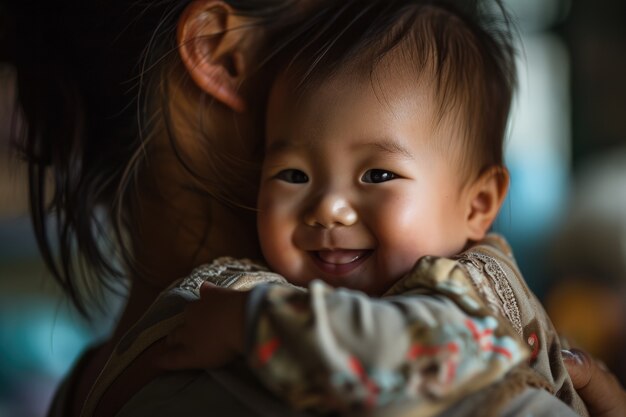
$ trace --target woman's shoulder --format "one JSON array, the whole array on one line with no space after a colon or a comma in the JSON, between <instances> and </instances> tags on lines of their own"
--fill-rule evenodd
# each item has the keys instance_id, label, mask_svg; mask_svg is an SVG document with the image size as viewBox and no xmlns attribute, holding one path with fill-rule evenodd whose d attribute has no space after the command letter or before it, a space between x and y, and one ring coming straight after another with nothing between
<instances>
[{"instance_id":1,"label":"woman's shoulder","mask_svg":"<svg viewBox=\"0 0 626 417\"><path fill-rule=\"evenodd\" d=\"M87 372L103 345L98 343L84 351L77 359L67 375L61 381L56 390L48 409L47 417L67 417L75 414L73 409L78 392L80 387L83 383Z\"/></svg>"},{"instance_id":2,"label":"woman's shoulder","mask_svg":"<svg viewBox=\"0 0 626 417\"><path fill-rule=\"evenodd\" d=\"M187 304L199 298L199 289L203 282L210 282L216 285L241 290L245 290L264 282L282 283L287 281L279 275L271 273L263 264L246 259L238 259L227 257L223 257L196 268L187 276L178 280L160 294L155 301L129 331L122 338L113 351L106 365L100 374L84 407L83 415L91 415L96 406L112 385L114 381L118 381L121 375L132 373L138 368L137 362L144 360L150 353L152 348L176 327L181 324L184 310Z\"/></svg>"},{"instance_id":3,"label":"woman's shoulder","mask_svg":"<svg viewBox=\"0 0 626 417\"><path fill-rule=\"evenodd\" d=\"M217 415L227 417L304 417L308 415L291 409L259 383L244 362L236 362L223 368L211 371L195 370L172 372L158 376L139 391L122 407L116 417L168 417L172 416L193 417L200 415Z\"/></svg>"}]
</instances>

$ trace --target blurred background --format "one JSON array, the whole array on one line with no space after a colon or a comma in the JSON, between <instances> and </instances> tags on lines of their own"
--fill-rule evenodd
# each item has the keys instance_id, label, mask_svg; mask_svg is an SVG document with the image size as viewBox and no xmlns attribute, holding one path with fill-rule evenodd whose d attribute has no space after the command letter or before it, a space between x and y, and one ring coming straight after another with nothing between
<instances>
[{"instance_id":1,"label":"blurred background","mask_svg":"<svg viewBox=\"0 0 626 417\"><path fill-rule=\"evenodd\" d=\"M15 74L11 67L0 65L0 417L32 417L45 415L51 396L60 380L78 354L91 342L105 334L111 326L111 317L102 317L90 324L82 321L62 295L51 276L47 273L40 257L27 213L27 188L25 167L11 152L8 136L11 121Z\"/></svg>"},{"instance_id":2,"label":"blurred background","mask_svg":"<svg viewBox=\"0 0 626 417\"><path fill-rule=\"evenodd\" d=\"M515 102L506 157L512 180L510 195L495 228L511 242L521 268L531 287L543 300L557 327L572 344L583 347L606 362L622 381L626 383L626 363L618 354L626 351L626 5L623 0L506 0L507 4L517 17L521 38L519 65L520 88ZM11 67L0 64L0 417L35 417L44 415L54 389L81 350L107 332L116 313L115 307L106 315L90 324L81 320L58 291L40 260L27 215L27 188L24 169L9 150L8 131L12 114L14 72Z\"/></svg>"}]
</instances>

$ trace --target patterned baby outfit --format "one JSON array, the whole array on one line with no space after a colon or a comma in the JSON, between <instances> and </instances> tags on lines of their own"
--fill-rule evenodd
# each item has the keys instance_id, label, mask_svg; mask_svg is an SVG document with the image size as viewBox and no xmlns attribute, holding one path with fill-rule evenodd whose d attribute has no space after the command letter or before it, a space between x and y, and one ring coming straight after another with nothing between
<instances>
[{"instance_id":1,"label":"patterned baby outfit","mask_svg":"<svg viewBox=\"0 0 626 417\"><path fill-rule=\"evenodd\" d=\"M469 394L500 380L519 363L526 360L535 372L516 371L511 378L520 379L519 388L529 385L541 387L556 395L582 415L586 415L586 409L573 388L560 356L560 341L542 306L524 283L507 244L498 235L491 236L454 259L428 257L421 258L410 273L398 282L381 299L372 299L357 291L331 288L320 281L313 281L307 291L276 285L265 285L254 289L249 309L250 361L266 384L296 406L351 412L410 401L415 415L435 415Z\"/></svg>"},{"instance_id":2,"label":"patterned baby outfit","mask_svg":"<svg viewBox=\"0 0 626 417\"><path fill-rule=\"evenodd\" d=\"M163 292L142 318L120 341L89 395L81 415L91 416L103 393L138 355L181 323L185 306L199 297L199 288L204 281L238 290L251 290L247 312L247 361L255 373L278 398L262 391L239 361L220 370L159 377L143 389L120 411L119 415L142 415L138 410L149 406L141 399L156 391L170 392L175 381L182 387L169 394L182 413L182 404L174 399L189 395L195 411L203 398L211 398L208 404L214 404L222 391L247 409L246 415L297 415L280 404L284 401L299 409L323 413L362 414L391 416L478 415L526 415L528 404L533 414L544 416L573 416L573 412L534 388L541 387L556 395L583 415L587 412L574 390L561 362L559 341L544 311L525 285L505 243L496 236L492 236L453 259L426 257L419 260L412 271L392 287L382 298L374 299L356 291L332 288L317 280L306 289L293 286L282 277L251 261L222 258L198 268ZM153 414L165 411L156 405L168 398L162 395L150 397ZM204 397L196 394L203 389L209 389ZM164 379L176 377L171 381L163 386ZM526 403L519 398L533 399ZM238 415L225 412L217 415Z\"/></svg>"}]
</instances>

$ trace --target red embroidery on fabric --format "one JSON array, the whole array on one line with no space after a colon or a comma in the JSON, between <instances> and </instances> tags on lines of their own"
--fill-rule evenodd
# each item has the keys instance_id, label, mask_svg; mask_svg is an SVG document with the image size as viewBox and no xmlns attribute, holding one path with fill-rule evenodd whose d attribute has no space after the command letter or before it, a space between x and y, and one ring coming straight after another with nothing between
<instances>
[{"instance_id":1,"label":"red embroidery on fabric","mask_svg":"<svg viewBox=\"0 0 626 417\"><path fill-rule=\"evenodd\" d=\"M499 354L506 357L506 358L510 360L512 359L512 355L510 351L504 348L499 346L495 346L489 343L485 345L483 349L487 351L491 351Z\"/></svg>"},{"instance_id":2,"label":"red embroidery on fabric","mask_svg":"<svg viewBox=\"0 0 626 417\"><path fill-rule=\"evenodd\" d=\"M527 341L532 350L531 354L530 359L529 358L530 363L534 362L538 356L539 355L540 347L539 339L536 333L532 333L528 338Z\"/></svg>"},{"instance_id":3,"label":"red embroidery on fabric","mask_svg":"<svg viewBox=\"0 0 626 417\"><path fill-rule=\"evenodd\" d=\"M449 342L446 347L447 350L452 353L457 353L461 350L460 349L457 343L453 342Z\"/></svg>"},{"instance_id":4,"label":"red embroidery on fabric","mask_svg":"<svg viewBox=\"0 0 626 417\"><path fill-rule=\"evenodd\" d=\"M367 389L369 394L366 400L365 405L367 408L371 408L375 406L377 402L377 398L380 391L379 387L370 379L368 377L363 367L359 360L356 357L352 356L349 359L349 365L353 372L356 374Z\"/></svg>"},{"instance_id":5,"label":"red embroidery on fabric","mask_svg":"<svg viewBox=\"0 0 626 417\"><path fill-rule=\"evenodd\" d=\"M478 343L482 350L487 351L491 351L500 354L504 356L511 361L512 357L512 353L507 349L503 347L499 346L494 346L492 342L488 340L485 342L484 338L493 335L493 329L486 329L481 332L478 331L478 329L473 321L467 318L466 324L472 335L474 339Z\"/></svg>"},{"instance_id":6,"label":"red embroidery on fabric","mask_svg":"<svg viewBox=\"0 0 626 417\"><path fill-rule=\"evenodd\" d=\"M450 360L445 363L448 365L448 369L446 381L446 385L449 385L455 378L456 377L457 365L456 361Z\"/></svg>"},{"instance_id":7,"label":"red embroidery on fabric","mask_svg":"<svg viewBox=\"0 0 626 417\"><path fill-rule=\"evenodd\" d=\"M478 329L473 321L469 319L466 320L466 325L469 329L473 336L474 340L479 341L483 339L484 337L489 336L493 334L493 329L486 329L481 332L478 331Z\"/></svg>"},{"instance_id":8,"label":"red embroidery on fabric","mask_svg":"<svg viewBox=\"0 0 626 417\"><path fill-rule=\"evenodd\" d=\"M273 338L264 344L258 347L257 354L259 360L262 365L266 364L271 358L280 345L280 340L277 338Z\"/></svg>"},{"instance_id":9,"label":"red embroidery on fabric","mask_svg":"<svg viewBox=\"0 0 626 417\"><path fill-rule=\"evenodd\" d=\"M410 359L414 359L420 356L434 356L441 352L445 348L441 346L423 346L416 344L411 346L406 356Z\"/></svg>"},{"instance_id":10,"label":"red embroidery on fabric","mask_svg":"<svg viewBox=\"0 0 626 417\"><path fill-rule=\"evenodd\" d=\"M459 353L460 349L458 344L454 342L450 342L445 345L433 346L423 346L416 344L410 347L409 351L407 353L407 359L412 360L422 356L429 356L431 357L439 355L442 351L446 353L447 357L441 366L444 366L446 378L445 383L448 384L453 381L456 376L458 357L455 355Z\"/></svg>"}]
</instances>

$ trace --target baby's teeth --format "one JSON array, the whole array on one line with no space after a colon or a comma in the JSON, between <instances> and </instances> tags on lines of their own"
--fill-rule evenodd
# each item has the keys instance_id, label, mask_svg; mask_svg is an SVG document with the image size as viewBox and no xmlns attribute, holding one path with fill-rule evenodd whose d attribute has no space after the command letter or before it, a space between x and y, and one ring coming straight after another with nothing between
<instances>
[{"instance_id":1,"label":"baby's teeth","mask_svg":"<svg viewBox=\"0 0 626 417\"><path fill-rule=\"evenodd\" d=\"M361 250L326 250L320 251L318 253L319 258L324 262L337 265L346 264L350 263L355 261L361 257L365 251Z\"/></svg>"}]
</instances>

